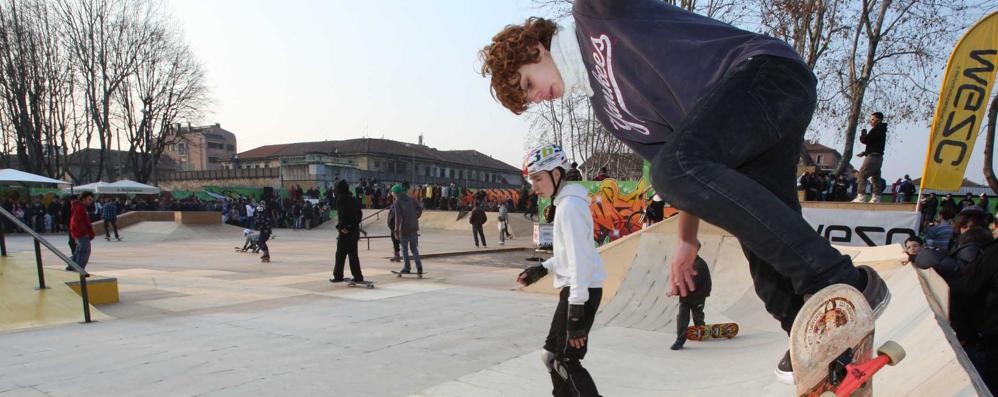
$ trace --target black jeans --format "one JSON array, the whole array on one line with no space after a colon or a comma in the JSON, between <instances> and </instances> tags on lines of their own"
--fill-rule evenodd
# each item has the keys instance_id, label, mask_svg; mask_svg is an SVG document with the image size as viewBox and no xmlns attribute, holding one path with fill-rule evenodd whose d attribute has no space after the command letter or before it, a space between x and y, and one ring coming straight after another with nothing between
<instances>
[{"instance_id":1,"label":"black jeans","mask_svg":"<svg viewBox=\"0 0 998 397\"><path fill-rule=\"evenodd\" d=\"M268 233L261 233L257 242L257 246L259 250L263 251L264 255L269 258L269 247L267 246L267 242L272 234Z\"/></svg>"},{"instance_id":2,"label":"black jeans","mask_svg":"<svg viewBox=\"0 0 998 397\"><path fill-rule=\"evenodd\" d=\"M599 396L598 392L592 377L579 361L585 357L591 338L587 338L586 344L580 349L576 349L568 344L567 331L569 287L563 287L560 293L559 302L553 317L549 332L544 345L544 349L555 354L557 360L562 363L567 371L568 379L564 379L552 373L553 395L558 396ZM599 307L602 294L602 288L589 288L589 298L585 305L585 328L590 331L594 323L595 315Z\"/></svg>"},{"instance_id":3,"label":"black jeans","mask_svg":"<svg viewBox=\"0 0 998 397\"><path fill-rule=\"evenodd\" d=\"M472 224L472 230L475 243L476 247L480 246L479 245L479 236L481 241L481 245L487 247L487 245L482 224Z\"/></svg>"},{"instance_id":4,"label":"black jeans","mask_svg":"<svg viewBox=\"0 0 998 397\"><path fill-rule=\"evenodd\" d=\"M676 322L677 328L677 340L686 340L686 333L692 314L692 318L695 325L705 325L704 309L706 297L700 298L681 298Z\"/></svg>"},{"instance_id":5,"label":"black jeans","mask_svg":"<svg viewBox=\"0 0 998 397\"><path fill-rule=\"evenodd\" d=\"M833 283L846 283L863 290L861 276L849 257L838 252L802 218L796 192L796 171L802 139L816 105L816 80L807 67L796 61L770 56L759 56L746 61L729 72L708 94L701 98L652 161L652 177L655 190L671 205L722 228L737 237L747 258L757 294L764 302L768 312L775 317L788 332L803 302L803 297Z\"/></svg>"},{"instance_id":6,"label":"black jeans","mask_svg":"<svg viewBox=\"0 0 998 397\"><path fill-rule=\"evenodd\" d=\"M353 281L363 281L364 279L361 270L358 253L359 232L352 232L347 234L340 234L337 240L335 256L335 263L333 273L333 278L339 280L343 280L344 266L348 257L349 259L349 265Z\"/></svg>"},{"instance_id":7,"label":"black jeans","mask_svg":"<svg viewBox=\"0 0 998 397\"><path fill-rule=\"evenodd\" d=\"M110 231L108 227L109 223L112 227L113 225L114 235L116 239L120 239L118 232L118 228L116 224L116 219L104 219L103 222L104 229L105 231L106 239L110 239Z\"/></svg>"}]
</instances>

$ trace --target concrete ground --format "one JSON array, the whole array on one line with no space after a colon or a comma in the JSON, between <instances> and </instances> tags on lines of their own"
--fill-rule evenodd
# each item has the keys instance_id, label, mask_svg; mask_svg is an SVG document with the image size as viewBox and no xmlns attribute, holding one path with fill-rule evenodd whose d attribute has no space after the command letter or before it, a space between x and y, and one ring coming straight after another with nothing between
<instances>
[{"instance_id":1,"label":"concrete ground","mask_svg":"<svg viewBox=\"0 0 998 397\"><path fill-rule=\"evenodd\" d=\"M252 254L232 252L242 241L239 228L224 226L183 226L168 222L147 222L122 230L123 242L96 241L89 272L118 278L121 303L98 307L113 319L0 333L0 396L64 396L94 393L119 396L262 396L285 395L408 396L549 396L550 382L538 356L556 301L547 279L525 293L512 281L533 254L526 250L426 258L427 279L397 278L388 272L400 265L386 261L391 249L389 239L372 240L370 252L363 241L360 255L366 279L377 282L374 290L329 283L336 234L329 225L313 231L279 230L271 246L273 263L262 263ZM705 228L704 254L713 269L715 294L707 302L707 321L738 321L742 333L732 340L695 343L678 352L667 349L674 339L675 299L662 295L660 264L668 255L674 232L668 223L602 249L602 255L611 274L604 302L585 362L605 396L792 395L793 387L775 382L772 371L788 340L755 297L735 240L721 231ZM881 376L876 395L978 395L977 379L948 341L947 327L938 321L913 269L890 266L890 257L876 257L896 298L878 324L878 339L894 338L909 348L909 360ZM424 254L475 250L470 234L455 225L424 230L421 240ZM30 249L30 240L10 236L7 241L13 251ZM508 247L529 247L529 234L521 229ZM47 259L49 271L61 271L54 260Z\"/></svg>"}]
</instances>

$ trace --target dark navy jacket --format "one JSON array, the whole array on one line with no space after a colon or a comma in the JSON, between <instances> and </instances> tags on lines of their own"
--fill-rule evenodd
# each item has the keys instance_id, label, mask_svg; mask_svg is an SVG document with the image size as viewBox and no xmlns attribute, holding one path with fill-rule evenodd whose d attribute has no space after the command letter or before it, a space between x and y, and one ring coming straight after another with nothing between
<instances>
[{"instance_id":1,"label":"dark navy jacket","mask_svg":"<svg viewBox=\"0 0 998 397\"><path fill-rule=\"evenodd\" d=\"M579 43L594 94L591 100L599 120L613 134L647 160L652 158L674 129L679 127L698 101L731 69L753 56L768 55L801 61L799 55L784 42L767 36L738 29L730 25L686 11L658 0L576 0L573 9Z\"/></svg>"}]
</instances>

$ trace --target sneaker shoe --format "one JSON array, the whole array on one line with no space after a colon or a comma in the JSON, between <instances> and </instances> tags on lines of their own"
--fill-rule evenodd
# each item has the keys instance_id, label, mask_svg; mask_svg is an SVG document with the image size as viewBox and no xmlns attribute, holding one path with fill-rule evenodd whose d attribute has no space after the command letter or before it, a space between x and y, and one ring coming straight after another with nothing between
<instances>
[{"instance_id":1,"label":"sneaker shoe","mask_svg":"<svg viewBox=\"0 0 998 397\"><path fill-rule=\"evenodd\" d=\"M794 379L792 366L789 351L788 349L785 354L778 364L774 372L776 376L778 381L785 384L792 385L795 383Z\"/></svg>"},{"instance_id":2,"label":"sneaker shoe","mask_svg":"<svg viewBox=\"0 0 998 397\"><path fill-rule=\"evenodd\" d=\"M685 341L684 339L677 339L674 343L670 348L672 350L679 350L683 348Z\"/></svg>"},{"instance_id":3,"label":"sneaker shoe","mask_svg":"<svg viewBox=\"0 0 998 397\"><path fill-rule=\"evenodd\" d=\"M856 198L851 202L856 203L864 203L868 200L867 199L866 195L862 194L860 194L856 196Z\"/></svg>"},{"instance_id":4,"label":"sneaker shoe","mask_svg":"<svg viewBox=\"0 0 998 397\"><path fill-rule=\"evenodd\" d=\"M341 278L339 279L335 278L331 278L328 280L332 283L338 283L346 281L345 279Z\"/></svg>"},{"instance_id":5,"label":"sneaker shoe","mask_svg":"<svg viewBox=\"0 0 998 397\"><path fill-rule=\"evenodd\" d=\"M879 195L872 195L871 199L870 199L869 203L880 203L881 201L881 199Z\"/></svg>"},{"instance_id":6,"label":"sneaker shoe","mask_svg":"<svg viewBox=\"0 0 998 397\"><path fill-rule=\"evenodd\" d=\"M884 281L874 269L864 265L856 268L863 273L867 281L862 293L873 310L874 316L876 319L884 312L891 299L891 294Z\"/></svg>"}]
</instances>

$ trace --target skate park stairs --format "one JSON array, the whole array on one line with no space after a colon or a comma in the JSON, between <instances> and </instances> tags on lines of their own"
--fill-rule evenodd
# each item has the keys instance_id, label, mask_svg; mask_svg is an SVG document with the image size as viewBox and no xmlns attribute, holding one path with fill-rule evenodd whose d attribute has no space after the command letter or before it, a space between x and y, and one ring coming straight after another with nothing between
<instances>
[{"instance_id":1,"label":"skate park stairs","mask_svg":"<svg viewBox=\"0 0 998 397\"><path fill-rule=\"evenodd\" d=\"M82 298L67 283L79 280L78 273L66 272L43 267L47 289L38 289L37 271L33 253L18 253L0 257L0 332L40 327L77 323L83 320ZM109 317L91 305L90 312L93 320L105 319ZM95 287L88 281L88 289ZM91 290L91 297L95 297L95 291ZM114 294L118 294L115 287Z\"/></svg>"},{"instance_id":2,"label":"skate park stairs","mask_svg":"<svg viewBox=\"0 0 998 397\"><path fill-rule=\"evenodd\" d=\"M946 316L948 289L944 281L933 272L901 265L902 254L901 245L876 247L836 247L856 264L871 266L881 274L892 294L891 302L876 324L875 347L890 339L899 343L907 350L907 358L895 367L887 367L875 377L875 396L959 396L990 395L970 361L958 342ZM657 390L641 390L656 395L702 395L743 391L758 387L767 395L779 395L793 390L767 374L765 379L753 378L753 373L772 374L758 369L759 365L773 366L788 342L777 321L769 315L755 292L747 261L736 238L720 228L701 222L699 236L702 246L699 253L709 265L714 287L705 307L708 323L736 322L742 330L735 340L715 343L727 343L733 353L755 357L749 365L730 357L724 371L683 370L674 368L661 368L674 379L686 379L689 386L669 385ZM660 334L663 341L675 338L678 298L665 296L669 286L667 266L677 243L676 223L674 217L600 248L600 254L608 273L604 286L603 303L596 319L596 329L603 328L603 333ZM556 294L549 276L522 290L526 292ZM716 382L718 376L729 379L743 377L745 384ZM702 351L697 357L705 364L715 358ZM696 357L684 366L701 367ZM735 376L723 375L727 371L734 371Z\"/></svg>"}]
</instances>

